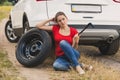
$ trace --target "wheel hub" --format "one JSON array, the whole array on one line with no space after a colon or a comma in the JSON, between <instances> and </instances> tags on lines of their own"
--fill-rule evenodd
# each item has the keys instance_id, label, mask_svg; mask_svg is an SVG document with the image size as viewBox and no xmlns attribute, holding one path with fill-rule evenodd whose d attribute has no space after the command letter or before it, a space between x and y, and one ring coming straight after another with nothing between
<instances>
[{"instance_id":1,"label":"wheel hub","mask_svg":"<svg viewBox=\"0 0 120 80\"><path fill-rule=\"evenodd\" d=\"M7 28L7 33L8 37L12 40L14 40L18 37L16 37L12 28L9 24Z\"/></svg>"},{"instance_id":2,"label":"wheel hub","mask_svg":"<svg viewBox=\"0 0 120 80\"><path fill-rule=\"evenodd\" d=\"M41 50L41 43L42 45L41 41L34 43L31 47L30 51L33 52L33 53Z\"/></svg>"},{"instance_id":3,"label":"wheel hub","mask_svg":"<svg viewBox=\"0 0 120 80\"><path fill-rule=\"evenodd\" d=\"M34 41L27 45L26 50L26 57L30 59L33 58L39 54L40 54L41 48L43 43L41 42L43 41L37 40Z\"/></svg>"}]
</instances>

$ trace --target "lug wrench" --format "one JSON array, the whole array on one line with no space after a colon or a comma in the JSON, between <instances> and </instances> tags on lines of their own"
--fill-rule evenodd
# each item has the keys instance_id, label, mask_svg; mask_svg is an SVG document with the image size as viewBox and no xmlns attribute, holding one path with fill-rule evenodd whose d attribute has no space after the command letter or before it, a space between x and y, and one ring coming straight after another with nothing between
<instances>
[{"instance_id":1,"label":"lug wrench","mask_svg":"<svg viewBox=\"0 0 120 80\"><path fill-rule=\"evenodd\" d=\"M93 29L94 27L92 23L88 23L83 29L82 31L78 33L79 37L81 33L82 34L90 25Z\"/></svg>"}]
</instances>

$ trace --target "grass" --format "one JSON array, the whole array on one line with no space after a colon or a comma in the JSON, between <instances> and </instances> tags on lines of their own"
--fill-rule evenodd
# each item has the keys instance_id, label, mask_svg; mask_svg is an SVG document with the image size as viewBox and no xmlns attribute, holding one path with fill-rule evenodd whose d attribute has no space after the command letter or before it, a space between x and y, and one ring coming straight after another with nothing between
<instances>
[{"instance_id":1,"label":"grass","mask_svg":"<svg viewBox=\"0 0 120 80\"><path fill-rule=\"evenodd\" d=\"M9 12L10 12L12 6L0 6L0 21L4 18L8 17L9 16Z\"/></svg>"},{"instance_id":2,"label":"grass","mask_svg":"<svg viewBox=\"0 0 120 80\"><path fill-rule=\"evenodd\" d=\"M18 73L16 69L11 62L9 61L6 53L2 53L4 52L1 50L0 51L0 80L24 80L26 79L22 77L19 75L19 71Z\"/></svg>"},{"instance_id":3,"label":"grass","mask_svg":"<svg viewBox=\"0 0 120 80\"><path fill-rule=\"evenodd\" d=\"M53 64L50 64L53 63L53 59L52 61L51 59L51 63L49 62L50 60L48 60L48 63L46 60L46 64L45 63L44 68L46 65L47 69L48 73L51 75L50 80L119 80L120 78L120 72L106 65L100 61L101 60L97 58L102 57L98 50L96 49L91 48L93 47L88 47L88 49L85 48L87 47L81 47L80 45L79 49L80 47L81 55L81 60L80 58L79 62L82 62L86 64L91 64L93 66L93 70L91 71L84 71L86 72L85 75L78 75L76 71L72 69L72 70L68 72L58 71L54 71L51 65Z\"/></svg>"},{"instance_id":4,"label":"grass","mask_svg":"<svg viewBox=\"0 0 120 80\"><path fill-rule=\"evenodd\" d=\"M111 59L120 63L120 49L119 49L117 54L110 56L109 57L110 59L113 58Z\"/></svg>"},{"instance_id":5,"label":"grass","mask_svg":"<svg viewBox=\"0 0 120 80\"><path fill-rule=\"evenodd\" d=\"M2 51L0 47L0 80L24 80L26 79L22 77L19 75L19 71L18 73L15 67L14 67L12 63L8 60L7 53L6 54L3 50ZM9 15L8 13L10 12L11 8L11 6L0 6L0 21L5 18Z\"/></svg>"}]
</instances>

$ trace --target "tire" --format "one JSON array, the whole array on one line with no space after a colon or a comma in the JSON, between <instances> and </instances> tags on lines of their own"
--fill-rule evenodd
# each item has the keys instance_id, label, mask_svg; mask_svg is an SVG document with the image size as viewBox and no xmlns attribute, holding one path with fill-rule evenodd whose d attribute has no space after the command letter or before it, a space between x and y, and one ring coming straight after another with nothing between
<instances>
[{"instance_id":1,"label":"tire","mask_svg":"<svg viewBox=\"0 0 120 80\"><path fill-rule=\"evenodd\" d=\"M27 67L31 67L38 66L38 65L43 63L45 59L49 56L49 52L51 52L52 44L52 40L48 33L46 31L40 30L36 28L29 30L27 33L22 36L18 43L16 50L16 57L18 61L18 62Z\"/></svg>"},{"instance_id":2,"label":"tire","mask_svg":"<svg viewBox=\"0 0 120 80\"><path fill-rule=\"evenodd\" d=\"M18 41L20 37L15 35L14 30L13 31L11 20L8 20L5 26L5 35L6 37L9 42L14 43L18 42Z\"/></svg>"},{"instance_id":3,"label":"tire","mask_svg":"<svg viewBox=\"0 0 120 80\"><path fill-rule=\"evenodd\" d=\"M105 55L112 55L116 54L119 48L119 40L120 42L119 38L115 40L111 43L112 44L107 43L102 46L99 47L100 52Z\"/></svg>"}]
</instances>

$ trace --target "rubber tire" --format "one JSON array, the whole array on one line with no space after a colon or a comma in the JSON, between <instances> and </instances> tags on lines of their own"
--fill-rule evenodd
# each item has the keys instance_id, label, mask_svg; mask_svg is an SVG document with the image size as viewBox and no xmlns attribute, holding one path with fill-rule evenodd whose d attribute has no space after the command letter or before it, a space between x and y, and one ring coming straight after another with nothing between
<instances>
[{"instance_id":1,"label":"rubber tire","mask_svg":"<svg viewBox=\"0 0 120 80\"><path fill-rule=\"evenodd\" d=\"M43 63L45 59L49 56L50 51L51 53L52 45L52 40L49 34L48 33L48 32L41 30L40 30L36 28L30 30L22 36L18 43L16 50L16 57L18 61L18 62L27 67L33 67L38 66L38 65ZM39 50L34 54L38 54L34 56L34 58L29 59L29 57L27 57L26 53L28 53L24 50L26 50L28 46L32 44L32 47L35 41L38 42L36 41L41 42L43 43L39 46L41 46L40 51ZM30 53L31 48L30 50L29 48L28 52Z\"/></svg>"},{"instance_id":2,"label":"rubber tire","mask_svg":"<svg viewBox=\"0 0 120 80\"><path fill-rule=\"evenodd\" d=\"M5 35L8 41L12 43L15 43L18 42L18 41L20 37L15 35L14 31L13 31L11 20L9 20L6 22L6 25L5 25ZM16 38L12 39L12 35L11 38L9 37L9 33L6 32L12 32L15 35ZM12 29L8 31L8 27L10 27ZM11 31L12 30L12 31Z\"/></svg>"},{"instance_id":3,"label":"rubber tire","mask_svg":"<svg viewBox=\"0 0 120 80\"><path fill-rule=\"evenodd\" d=\"M119 44L120 46L119 42L120 42L119 38L115 40L111 43L107 43L104 45L99 47L100 52L105 55L112 55L116 54L119 49Z\"/></svg>"}]
</instances>

